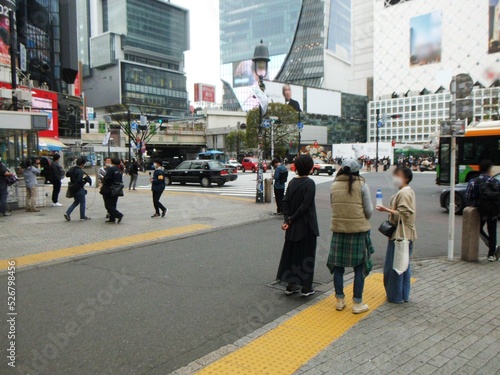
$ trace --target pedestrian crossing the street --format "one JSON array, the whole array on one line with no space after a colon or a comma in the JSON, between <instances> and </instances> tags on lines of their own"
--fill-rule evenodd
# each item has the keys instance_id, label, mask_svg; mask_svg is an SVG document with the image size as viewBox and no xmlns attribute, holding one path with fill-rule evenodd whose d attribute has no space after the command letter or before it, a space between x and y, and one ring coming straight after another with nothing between
<instances>
[{"instance_id":1,"label":"pedestrian crossing the street","mask_svg":"<svg viewBox=\"0 0 500 375\"><path fill-rule=\"evenodd\" d=\"M198 184L190 184L182 185L175 183L166 187L166 191L178 192L195 193L212 194L231 197L253 198L256 194L256 174L252 173L239 173L236 181L226 183L223 187L219 187L215 184L208 188L205 188ZM333 181L333 176L321 175L319 176L310 176L317 184L325 183ZM150 190L150 185L146 186L138 186L138 189L145 190ZM269 172L264 174L264 178L271 178L271 174Z\"/></svg>"}]
</instances>

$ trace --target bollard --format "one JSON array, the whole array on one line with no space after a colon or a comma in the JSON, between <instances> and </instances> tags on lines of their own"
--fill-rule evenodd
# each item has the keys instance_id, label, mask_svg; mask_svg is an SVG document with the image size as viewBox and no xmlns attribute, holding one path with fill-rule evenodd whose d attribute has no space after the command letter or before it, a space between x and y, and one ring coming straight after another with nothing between
<instances>
[{"instance_id":1,"label":"bollard","mask_svg":"<svg viewBox=\"0 0 500 375\"><path fill-rule=\"evenodd\" d=\"M272 186L272 180L270 179L266 179L264 180L265 198L265 203L271 203L272 199L272 193L273 195Z\"/></svg>"},{"instance_id":2,"label":"bollard","mask_svg":"<svg viewBox=\"0 0 500 375\"><path fill-rule=\"evenodd\" d=\"M461 255L461 260L469 262L478 262L479 246L479 242L480 236L479 232L480 228L480 215L478 209L474 207L466 207L463 212L462 244Z\"/></svg>"}]
</instances>

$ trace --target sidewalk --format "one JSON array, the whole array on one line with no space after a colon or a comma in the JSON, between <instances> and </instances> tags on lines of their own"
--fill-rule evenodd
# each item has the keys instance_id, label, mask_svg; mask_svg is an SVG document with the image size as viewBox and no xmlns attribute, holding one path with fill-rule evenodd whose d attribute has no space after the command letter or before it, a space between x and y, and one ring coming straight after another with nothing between
<instances>
[{"instance_id":1,"label":"sidewalk","mask_svg":"<svg viewBox=\"0 0 500 375\"><path fill-rule=\"evenodd\" d=\"M339 338L323 346L323 350L315 353L313 349L325 332L339 330L346 320L354 316L350 311L336 312L334 305L335 299L332 290L259 330L173 373L177 375L195 373L199 370L201 374L285 374L308 375L335 374L446 374L500 374L500 325L498 319L500 307L500 293L499 262L489 263L484 260L478 263L452 262L442 259L415 261L413 275L416 280L413 286L411 303L398 305L381 302L381 306L368 312L359 323L354 322L351 328ZM375 308L374 295L384 288L370 286L365 291L365 300ZM296 335L299 339L291 346L283 339L277 340L277 333L280 329L290 336ZM325 306L322 319L310 322L303 316L311 315L321 305ZM294 360L305 354L309 357L298 366L293 366ZM370 275L372 281L381 282L381 275ZM324 323L333 318L337 323L330 326ZM316 330L316 325L323 325L321 332Z\"/></svg>"},{"instance_id":2,"label":"sidewalk","mask_svg":"<svg viewBox=\"0 0 500 375\"><path fill-rule=\"evenodd\" d=\"M60 201L65 207L42 207L40 213L27 213L23 210L14 210L11 217L0 217L0 241L1 245L0 260L9 259L109 240L118 240L125 237L142 234L146 237L150 233L167 229L191 225L206 224L215 229L262 219L269 219L272 208L271 204L259 205L252 199L233 197L222 197L208 194L173 192L165 191L161 200L169 210L166 218L150 218L154 213L151 192L147 190L130 191L125 188L125 196L118 200L118 210L125 215L121 224L104 224L106 213L102 197L97 189L89 187L87 197L87 215L93 220L86 222L79 222L79 207L72 213L72 222L66 222L62 215L74 200L65 198L66 188L61 189Z\"/></svg>"}]
</instances>

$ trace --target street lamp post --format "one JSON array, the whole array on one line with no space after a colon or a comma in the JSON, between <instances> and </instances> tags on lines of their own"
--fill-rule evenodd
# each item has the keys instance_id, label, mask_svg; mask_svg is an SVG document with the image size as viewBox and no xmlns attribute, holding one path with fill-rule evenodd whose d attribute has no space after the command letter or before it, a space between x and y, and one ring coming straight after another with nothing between
<instances>
[{"instance_id":1,"label":"street lamp post","mask_svg":"<svg viewBox=\"0 0 500 375\"><path fill-rule=\"evenodd\" d=\"M380 123L379 125L380 119L380 110L378 109L376 109L376 151L375 166L375 170L378 174L379 158L379 135Z\"/></svg>"},{"instance_id":2,"label":"street lamp post","mask_svg":"<svg viewBox=\"0 0 500 375\"><path fill-rule=\"evenodd\" d=\"M264 45L262 39L259 44L256 46L252 60L254 64L254 71L259 79L259 88L263 93L265 90L264 77L267 77L268 68L268 64L270 60L268 47ZM258 155L259 163L257 175L256 198L256 203L264 203L263 169L261 144L262 136L262 121L264 113L262 111L262 105L259 105L259 117L258 146Z\"/></svg>"}]
</instances>

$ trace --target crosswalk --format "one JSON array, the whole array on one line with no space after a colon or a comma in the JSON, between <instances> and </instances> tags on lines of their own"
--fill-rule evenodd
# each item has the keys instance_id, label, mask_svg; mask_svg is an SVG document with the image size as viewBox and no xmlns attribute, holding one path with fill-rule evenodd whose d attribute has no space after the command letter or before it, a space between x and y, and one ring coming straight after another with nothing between
<instances>
[{"instance_id":1,"label":"crosswalk","mask_svg":"<svg viewBox=\"0 0 500 375\"><path fill-rule=\"evenodd\" d=\"M166 187L166 191L194 193L213 194L223 196L234 197L253 198L256 194L256 174L250 173L239 173L236 181L227 183L222 188L215 185L208 188L205 188L198 184L191 184L181 185L175 183ZM323 175L310 177L318 184L332 182L334 178L333 176ZM138 189L145 190L150 190L150 185L146 186L138 186ZM263 178L271 178L271 173L266 173Z\"/></svg>"}]
</instances>

